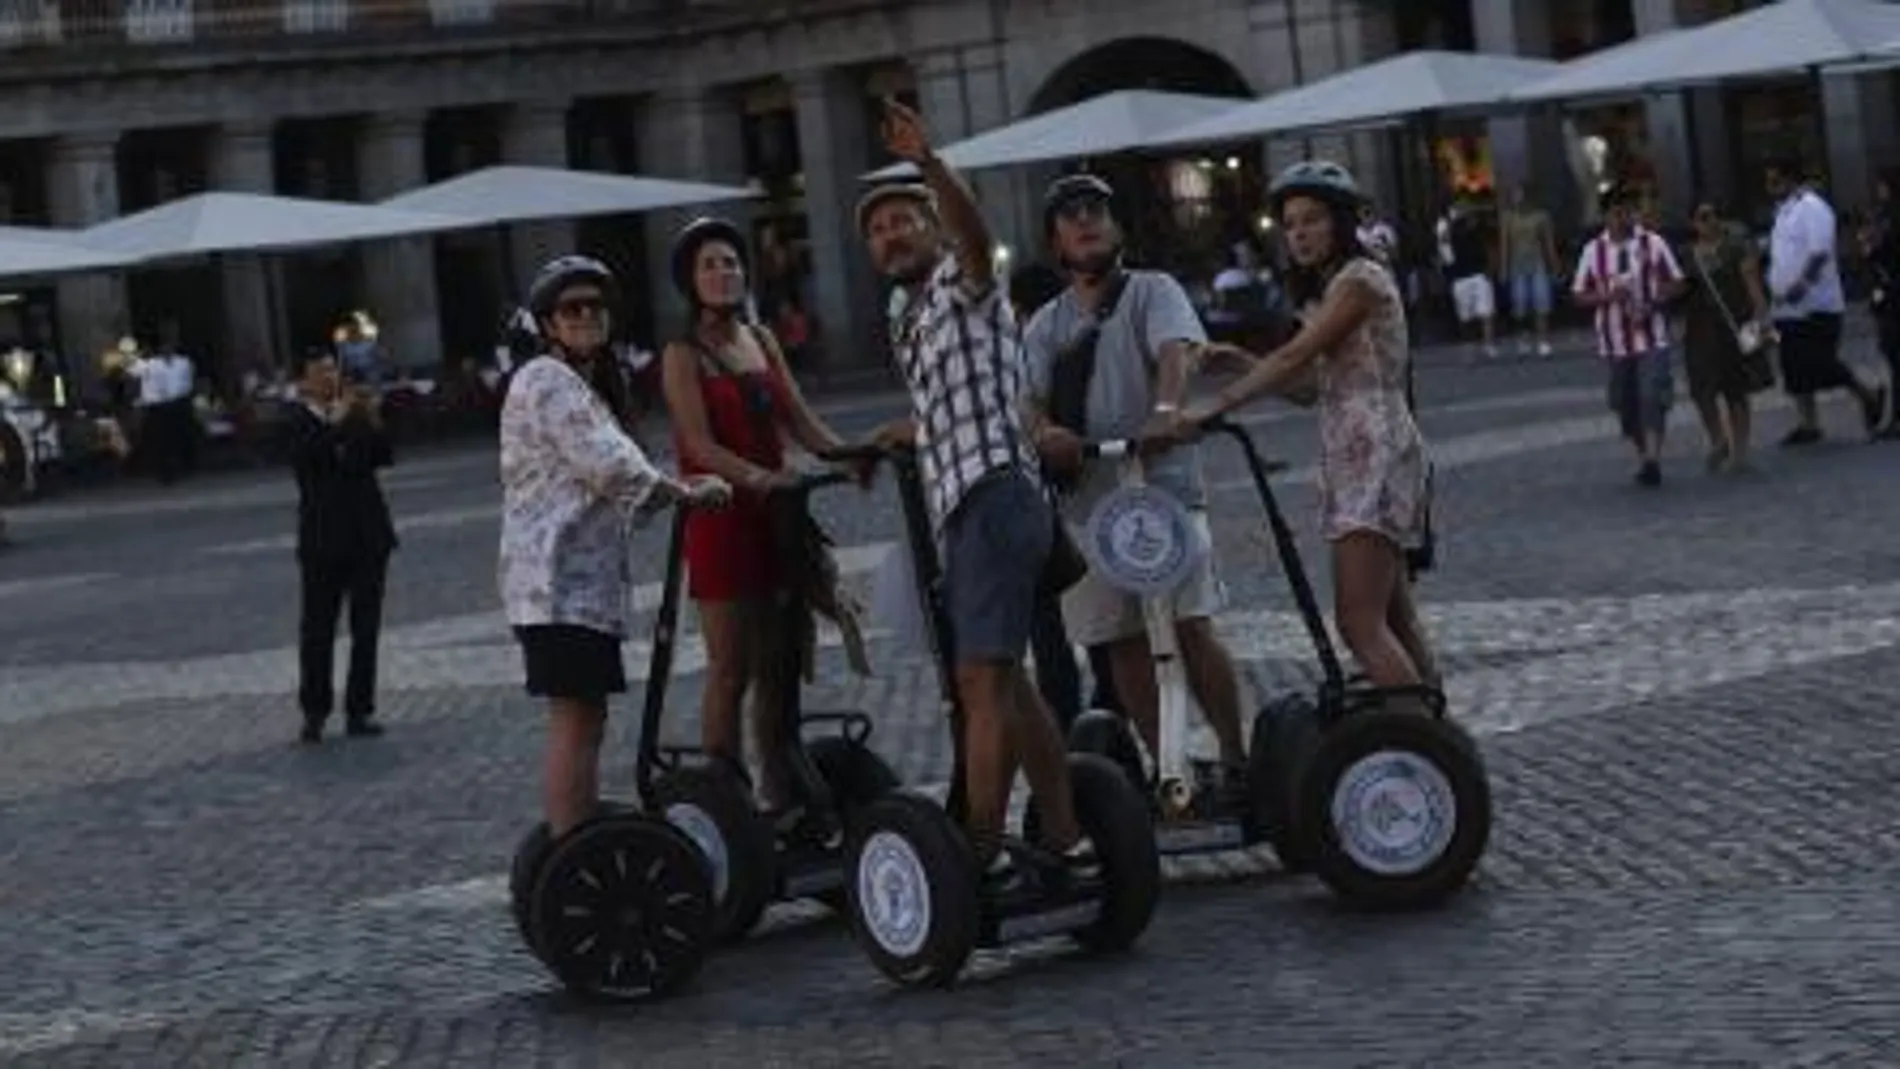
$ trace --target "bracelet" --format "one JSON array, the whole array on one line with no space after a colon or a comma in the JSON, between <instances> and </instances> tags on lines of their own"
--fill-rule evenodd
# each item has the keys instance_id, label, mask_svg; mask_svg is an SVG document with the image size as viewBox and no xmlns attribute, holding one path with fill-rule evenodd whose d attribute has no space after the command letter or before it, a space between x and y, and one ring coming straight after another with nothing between
<instances>
[{"instance_id":1,"label":"bracelet","mask_svg":"<svg viewBox=\"0 0 1900 1069\"><path fill-rule=\"evenodd\" d=\"M1158 414L1168 414L1178 412L1178 405L1170 402L1163 402L1155 405L1153 411Z\"/></svg>"}]
</instances>

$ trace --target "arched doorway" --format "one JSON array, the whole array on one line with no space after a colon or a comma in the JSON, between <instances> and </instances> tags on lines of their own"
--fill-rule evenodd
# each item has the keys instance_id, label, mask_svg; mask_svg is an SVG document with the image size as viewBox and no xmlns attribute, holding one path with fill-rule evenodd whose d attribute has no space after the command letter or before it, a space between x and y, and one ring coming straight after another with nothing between
<instances>
[{"instance_id":1,"label":"arched doorway","mask_svg":"<svg viewBox=\"0 0 1900 1069\"><path fill-rule=\"evenodd\" d=\"M1072 161L1064 170L1088 169L1107 178L1114 184L1132 259L1188 277L1210 277L1225 259L1225 250L1249 233L1262 190L1258 159L1187 151L1170 155L1125 154L1110 158ZM1136 37L1110 41L1073 58L1057 69L1031 97L1029 112L1036 115L1112 92L1135 89L1248 99L1255 95L1245 78L1224 58L1188 43L1162 37Z\"/></svg>"}]
</instances>

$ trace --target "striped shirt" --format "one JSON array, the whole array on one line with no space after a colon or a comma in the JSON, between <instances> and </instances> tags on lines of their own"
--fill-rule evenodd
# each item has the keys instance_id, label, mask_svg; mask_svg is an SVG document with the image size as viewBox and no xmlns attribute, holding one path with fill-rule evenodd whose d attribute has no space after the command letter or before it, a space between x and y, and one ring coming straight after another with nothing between
<instances>
[{"instance_id":1,"label":"striped shirt","mask_svg":"<svg viewBox=\"0 0 1900 1069\"><path fill-rule=\"evenodd\" d=\"M1630 300L1604 303L1595 308L1595 325L1599 355L1612 360L1639 356L1669 345L1667 322L1661 308L1665 287L1684 276L1666 241L1656 233L1636 226L1626 238L1618 242L1606 230L1585 245L1576 271L1573 292L1578 295L1603 294L1618 284L1634 295Z\"/></svg>"},{"instance_id":2,"label":"striped shirt","mask_svg":"<svg viewBox=\"0 0 1900 1069\"><path fill-rule=\"evenodd\" d=\"M892 352L910 391L917 424L920 465L935 526L942 528L972 487L996 471L1014 467L1039 483L1024 421L1025 367L1014 318L1000 287L992 282L982 294L972 293L954 256L946 254L892 324Z\"/></svg>"}]
</instances>

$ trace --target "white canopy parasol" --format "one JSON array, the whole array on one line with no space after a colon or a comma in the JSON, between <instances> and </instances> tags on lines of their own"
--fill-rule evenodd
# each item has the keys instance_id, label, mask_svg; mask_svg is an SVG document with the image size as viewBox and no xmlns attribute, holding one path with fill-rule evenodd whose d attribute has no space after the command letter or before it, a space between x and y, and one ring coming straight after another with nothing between
<instances>
[{"instance_id":1,"label":"white canopy parasol","mask_svg":"<svg viewBox=\"0 0 1900 1069\"><path fill-rule=\"evenodd\" d=\"M1624 45L1575 59L1552 77L1519 90L1510 97L1515 102L1564 101L1642 93L1737 79L1801 73L1820 67L1859 61L1876 56L1884 43L1900 43L1900 5L1879 0L1780 0L1730 17L1635 40Z\"/></svg>"},{"instance_id":2,"label":"white canopy parasol","mask_svg":"<svg viewBox=\"0 0 1900 1069\"><path fill-rule=\"evenodd\" d=\"M1247 103L1241 99L1143 90L1125 90L1106 93L1077 104L1032 116L938 149L944 160L962 171L1112 154L1148 146L1166 133L1235 109ZM875 181L911 176L916 170L906 162L868 173L864 178Z\"/></svg>"},{"instance_id":3,"label":"white canopy parasol","mask_svg":"<svg viewBox=\"0 0 1900 1069\"><path fill-rule=\"evenodd\" d=\"M275 251L441 232L477 225L461 218L392 210L383 207L300 198L233 192L206 192L93 226L79 236L88 248L149 261L210 254Z\"/></svg>"},{"instance_id":4,"label":"white canopy parasol","mask_svg":"<svg viewBox=\"0 0 1900 1069\"><path fill-rule=\"evenodd\" d=\"M555 168L506 165L486 168L396 195L380 203L389 209L444 214L469 219L480 225L651 211L754 197L756 192L746 188L686 181Z\"/></svg>"},{"instance_id":5,"label":"white canopy parasol","mask_svg":"<svg viewBox=\"0 0 1900 1069\"><path fill-rule=\"evenodd\" d=\"M1409 52L1278 93L1199 123L1168 131L1152 143L1155 147L1222 142L1298 132L1348 129L1392 122L1420 114L1495 107L1512 91L1559 72L1560 65L1552 61L1505 55L1428 51Z\"/></svg>"}]
</instances>

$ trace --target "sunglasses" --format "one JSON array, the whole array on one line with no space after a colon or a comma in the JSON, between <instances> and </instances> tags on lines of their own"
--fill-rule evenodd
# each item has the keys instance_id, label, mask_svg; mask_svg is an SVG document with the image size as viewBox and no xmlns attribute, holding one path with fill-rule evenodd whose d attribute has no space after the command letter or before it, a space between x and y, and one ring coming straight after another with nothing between
<instances>
[{"instance_id":1,"label":"sunglasses","mask_svg":"<svg viewBox=\"0 0 1900 1069\"><path fill-rule=\"evenodd\" d=\"M555 306L556 313L564 317L575 318L598 316L606 312L607 308L604 300L599 297L579 297L560 300Z\"/></svg>"},{"instance_id":2,"label":"sunglasses","mask_svg":"<svg viewBox=\"0 0 1900 1069\"><path fill-rule=\"evenodd\" d=\"M1066 202L1057 211L1058 217L1070 221L1081 221L1092 217L1106 216L1109 210L1107 202L1098 198L1084 198Z\"/></svg>"}]
</instances>

